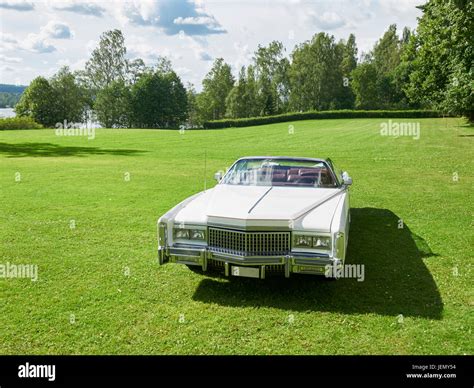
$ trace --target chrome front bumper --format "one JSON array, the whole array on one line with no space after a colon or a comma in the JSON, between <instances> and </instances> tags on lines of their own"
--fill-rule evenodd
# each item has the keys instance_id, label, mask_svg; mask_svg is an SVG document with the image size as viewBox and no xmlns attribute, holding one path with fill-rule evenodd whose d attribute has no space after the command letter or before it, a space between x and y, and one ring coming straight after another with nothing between
<instances>
[{"instance_id":1,"label":"chrome front bumper","mask_svg":"<svg viewBox=\"0 0 474 388\"><path fill-rule=\"evenodd\" d=\"M282 256L260 257L246 257L224 253L220 253L214 252L206 247L199 248L186 246L172 246L167 248L161 247L158 248L158 253L159 263L162 264L169 262L201 267L203 271L207 271L210 263L220 263L224 270L225 276L230 276L231 272L232 266L259 268L260 278L265 279L266 267L280 267L286 278L292 273L320 275L326 275L327 266L338 266L343 264L340 260L332 257L328 254L299 253L295 252Z\"/></svg>"}]
</instances>

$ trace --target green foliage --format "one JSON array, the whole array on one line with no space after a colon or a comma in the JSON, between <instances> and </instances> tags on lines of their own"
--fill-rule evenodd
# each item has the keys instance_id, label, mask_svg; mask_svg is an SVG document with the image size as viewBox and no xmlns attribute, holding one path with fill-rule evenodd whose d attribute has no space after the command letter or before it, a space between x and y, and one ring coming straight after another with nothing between
<instances>
[{"instance_id":1,"label":"green foliage","mask_svg":"<svg viewBox=\"0 0 474 388\"><path fill-rule=\"evenodd\" d=\"M365 62L361 64L354 69L351 74L352 80L352 89L355 95L355 107L358 109L373 109L379 107L377 77L377 71L374 64Z\"/></svg>"},{"instance_id":2,"label":"green foliage","mask_svg":"<svg viewBox=\"0 0 474 388\"><path fill-rule=\"evenodd\" d=\"M43 77L38 77L32 81L23 94L15 109L16 114L21 117L25 116L29 116L39 123L46 127L52 127L59 123L63 123L65 120L69 122L83 122L86 111L90 104L89 92L78 83L75 75L69 71L68 67L62 67L49 81Z\"/></svg>"},{"instance_id":3,"label":"green foliage","mask_svg":"<svg viewBox=\"0 0 474 388\"><path fill-rule=\"evenodd\" d=\"M291 108L296 111L321 110L336 109L340 107L339 97L344 93L343 75L341 66L342 58L342 53L336 44L333 36L323 33L319 33L314 36L311 41L303 43L296 47L292 54L292 62L289 75L291 87L290 100Z\"/></svg>"},{"instance_id":4,"label":"green foliage","mask_svg":"<svg viewBox=\"0 0 474 388\"><path fill-rule=\"evenodd\" d=\"M397 28L395 24L391 24L380 40L375 45L372 53L373 59L373 63L377 71L381 75L388 75L394 71L400 62L400 42L397 33Z\"/></svg>"},{"instance_id":5,"label":"green foliage","mask_svg":"<svg viewBox=\"0 0 474 388\"><path fill-rule=\"evenodd\" d=\"M397 34L397 26L394 24L389 26L388 30L384 34L380 40L375 45L372 54L373 61L371 62L376 70L376 92L374 96L377 100L377 104L372 106L372 108L387 109L392 109L396 106L397 102L400 98L399 93L401 92L396 89L396 83L393 81L394 73L400 62L401 43Z\"/></svg>"},{"instance_id":6,"label":"green foliage","mask_svg":"<svg viewBox=\"0 0 474 388\"><path fill-rule=\"evenodd\" d=\"M236 118L249 117L249 110L250 108L249 103L247 81L245 67L242 67L239 74L239 78L229 93L226 99L226 117Z\"/></svg>"},{"instance_id":7,"label":"green foliage","mask_svg":"<svg viewBox=\"0 0 474 388\"><path fill-rule=\"evenodd\" d=\"M191 83L188 83L186 90L187 100L187 127L191 128L200 127L201 123L197 103L197 94L194 87Z\"/></svg>"},{"instance_id":8,"label":"green foliage","mask_svg":"<svg viewBox=\"0 0 474 388\"><path fill-rule=\"evenodd\" d=\"M357 53L358 51L354 34L350 34L347 43L341 40L338 44L339 50L342 50L341 71L343 78L343 88L340 95L339 100L339 104L340 108L346 109L350 109L354 108L355 100L355 96L353 90L351 86L350 79L352 71L357 67Z\"/></svg>"},{"instance_id":9,"label":"green foliage","mask_svg":"<svg viewBox=\"0 0 474 388\"><path fill-rule=\"evenodd\" d=\"M229 93L226 100L226 117L233 118L241 118L252 117L261 115L263 109L260 103L263 99L259 98L258 82L255 75L255 67L249 64L248 68L242 67L239 75L239 79Z\"/></svg>"},{"instance_id":10,"label":"green foliage","mask_svg":"<svg viewBox=\"0 0 474 388\"><path fill-rule=\"evenodd\" d=\"M126 84L131 85L138 81L138 80L145 72L149 71L144 62L141 58L137 58L135 59L127 62Z\"/></svg>"},{"instance_id":11,"label":"green foliage","mask_svg":"<svg viewBox=\"0 0 474 388\"><path fill-rule=\"evenodd\" d=\"M421 103L409 98L406 92L407 85L409 84L409 79L410 75L413 71L413 61L416 56L416 51L413 36L414 32L405 27L403 33L401 41L400 58L400 62L392 73L392 79L396 89L400 98L399 102L401 107L409 107L415 109L423 108ZM424 106L429 108L429 105Z\"/></svg>"},{"instance_id":12,"label":"green foliage","mask_svg":"<svg viewBox=\"0 0 474 388\"><path fill-rule=\"evenodd\" d=\"M288 106L290 83L288 72L290 65L289 61L285 56L285 49L282 43L278 41L273 41L266 47L259 45L254 58L254 66L257 83L256 103L257 101L259 115L272 115L285 112Z\"/></svg>"},{"instance_id":13,"label":"green foliage","mask_svg":"<svg viewBox=\"0 0 474 388\"><path fill-rule=\"evenodd\" d=\"M220 119L224 117L226 112L226 99L234 84L234 78L232 74L230 65L226 64L222 58L215 59L215 61L211 70L205 77L202 83L203 85L203 90L199 95L197 99L197 103L201 118L204 120Z\"/></svg>"},{"instance_id":14,"label":"green foliage","mask_svg":"<svg viewBox=\"0 0 474 388\"><path fill-rule=\"evenodd\" d=\"M56 101L58 97L56 92L52 87L49 81L45 78L40 76L34 79L22 95L21 99L15 107L16 114L20 117L28 116L45 126L50 127L54 126L59 121L61 121L58 114Z\"/></svg>"},{"instance_id":15,"label":"green foliage","mask_svg":"<svg viewBox=\"0 0 474 388\"><path fill-rule=\"evenodd\" d=\"M84 122L86 110L91 106L92 102L90 96L89 91L79 84L75 74L70 72L69 67L62 67L50 80L50 85L56 93L58 99L52 103L57 104L57 111L59 115L60 121L77 122Z\"/></svg>"},{"instance_id":16,"label":"green foliage","mask_svg":"<svg viewBox=\"0 0 474 388\"><path fill-rule=\"evenodd\" d=\"M187 100L187 92L179 76L173 71L171 71L163 74L168 90L164 108L167 125L168 128L174 128L186 122L188 105Z\"/></svg>"},{"instance_id":17,"label":"green foliage","mask_svg":"<svg viewBox=\"0 0 474 388\"><path fill-rule=\"evenodd\" d=\"M176 128L187 120L188 95L180 79L172 69L171 63L168 59L160 57L153 68L145 66L143 60L137 59L127 63L125 72L122 77L120 73L106 85L97 90L94 105L94 110L97 118L101 125L110 128L121 128L133 126L144 128ZM192 107L195 111L195 101Z\"/></svg>"},{"instance_id":18,"label":"green foliage","mask_svg":"<svg viewBox=\"0 0 474 388\"><path fill-rule=\"evenodd\" d=\"M210 129L214 129L236 127L243 127L263 125L283 122L320 119L336 119L359 118L421 118L440 117L440 112L429 110L340 110L335 110L331 111L314 111L289 113L271 116L236 119L227 119L211 121L207 121L203 123L204 128Z\"/></svg>"},{"instance_id":19,"label":"green foliage","mask_svg":"<svg viewBox=\"0 0 474 388\"><path fill-rule=\"evenodd\" d=\"M36 122L30 117L12 117L8 118L0 118L0 130L12 130L33 129L37 129L44 128L40 124Z\"/></svg>"},{"instance_id":20,"label":"green foliage","mask_svg":"<svg viewBox=\"0 0 474 388\"><path fill-rule=\"evenodd\" d=\"M131 93L130 89L123 80L117 80L112 82L98 92L94 105L94 109L98 122L103 126L107 128L120 127L118 128L130 127L131 121Z\"/></svg>"},{"instance_id":21,"label":"green foliage","mask_svg":"<svg viewBox=\"0 0 474 388\"><path fill-rule=\"evenodd\" d=\"M403 91L403 87L407 80L407 73L410 69L402 62L401 58L407 50L407 46L411 33L406 27L403 31L403 35L401 39L397 36L397 29L396 25L391 25L381 38L377 42L372 50L357 67L353 69L351 73L352 79L352 87L355 97L355 107L359 109L405 109L411 107L417 107L417 104L411 104Z\"/></svg>"},{"instance_id":22,"label":"green foliage","mask_svg":"<svg viewBox=\"0 0 474 388\"><path fill-rule=\"evenodd\" d=\"M410 99L424 106L432 106L438 109L457 114L465 114L472 122L474 118L474 1L455 1L431 0L421 7L423 14L419 21L416 35L412 37L413 55L406 59L410 64L412 70L409 75L409 82L406 86L406 92Z\"/></svg>"},{"instance_id":23,"label":"green foliage","mask_svg":"<svg viewBox=\"0 0 474 388\"><path fill-rule=\"evenodd\" d=\"M180 79L175 72L168 69L162 69L158 68L155 72L145 74L132 86L131 93L131 99L132 119L133 125L142 128L175 128L186 121L187 113L187 96L186 91Z\"/></svg>"},{"instance_id":24,"label":"green foliage","mask_svg":"<svg viewBox=\"0 0 474 388\"><path fill-rule=\"evenodd\" d=\"M91 57L87 62L85 68L85 75L90 85L93 90L100 90L107 86L116 80L121 80L125 82L128 64L126 57L126 52L125 41L122 33L119 29L114 29L103 33L100 38L99 44L97 48L93 50Z\"/></svg>"}]
</instances>

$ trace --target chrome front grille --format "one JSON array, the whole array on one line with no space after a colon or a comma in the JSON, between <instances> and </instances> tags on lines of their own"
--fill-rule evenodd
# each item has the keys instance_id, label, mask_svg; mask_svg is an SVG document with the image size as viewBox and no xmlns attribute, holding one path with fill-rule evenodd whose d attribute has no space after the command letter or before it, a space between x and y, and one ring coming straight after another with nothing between
<instances>
[{"instance_id":1,"label":"chrome front grille","mask_svg":"<svg viewBox=\"0 0 474 388\"><path fill-rule=\"evenodd\" d=\"M209 238L208 245L211 252L229 254L240 256L279 256L288 254L290 250L290 232L254 232L240 231L209 227Z\"/></svg>"}]
</instances>

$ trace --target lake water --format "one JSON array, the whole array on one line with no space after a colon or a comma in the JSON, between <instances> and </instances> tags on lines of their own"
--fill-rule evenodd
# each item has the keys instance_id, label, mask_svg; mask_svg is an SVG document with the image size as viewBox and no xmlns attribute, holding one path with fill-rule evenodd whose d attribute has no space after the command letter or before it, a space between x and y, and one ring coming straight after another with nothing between
<instances>
[{"instance_id":1,"label":"lake water","mask_svg":"<svg viewBox=\"0 0 474 388\"><path fill-rule=\"evenodd\" d=\"M0 108L0 118L2 118L15 117L16 115L13 108ZM90 128L101 128L100 124L94 120L90 119L85 123L83 125ZM92 118L92 114L88 114L90 115L88 116Z\"/></svg>"},{"instance_id":2,"label":"lake water","mask_svg":"<svg viewBox=\"0 0 474 388\"><path fill-rule=\"evenodd\" d=\"M15 113L13 109L14 108L0 108L0 118L15 117Z\"/></svg>"}]
</instances>

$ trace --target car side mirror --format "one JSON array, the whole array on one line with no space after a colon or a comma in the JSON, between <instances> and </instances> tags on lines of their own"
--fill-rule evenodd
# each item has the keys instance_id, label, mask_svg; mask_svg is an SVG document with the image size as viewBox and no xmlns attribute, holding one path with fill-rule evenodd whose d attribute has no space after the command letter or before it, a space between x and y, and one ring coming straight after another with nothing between
<instances>
[{"instance_id":1,"label":"car side mirror","mask_svg":"<svg viewBox=\"0 0 474 388\"><path fill-rule=\"evenodd\" d=\"M214 178L217 182L218 183L219 183L223 176L223 173L220 171L219 171L214 174Z\"/></svg>"},{"instance_id":2,"label":"car side mirror","mask_svg":"<svg viewBox=\"0 0 474 388\"><path fill-rule=\"evenodd\" d=\"M352 179L346 171L345 170L342 174L342 181L344 185L352 185Z\"/></svg>"}]
</instances>

